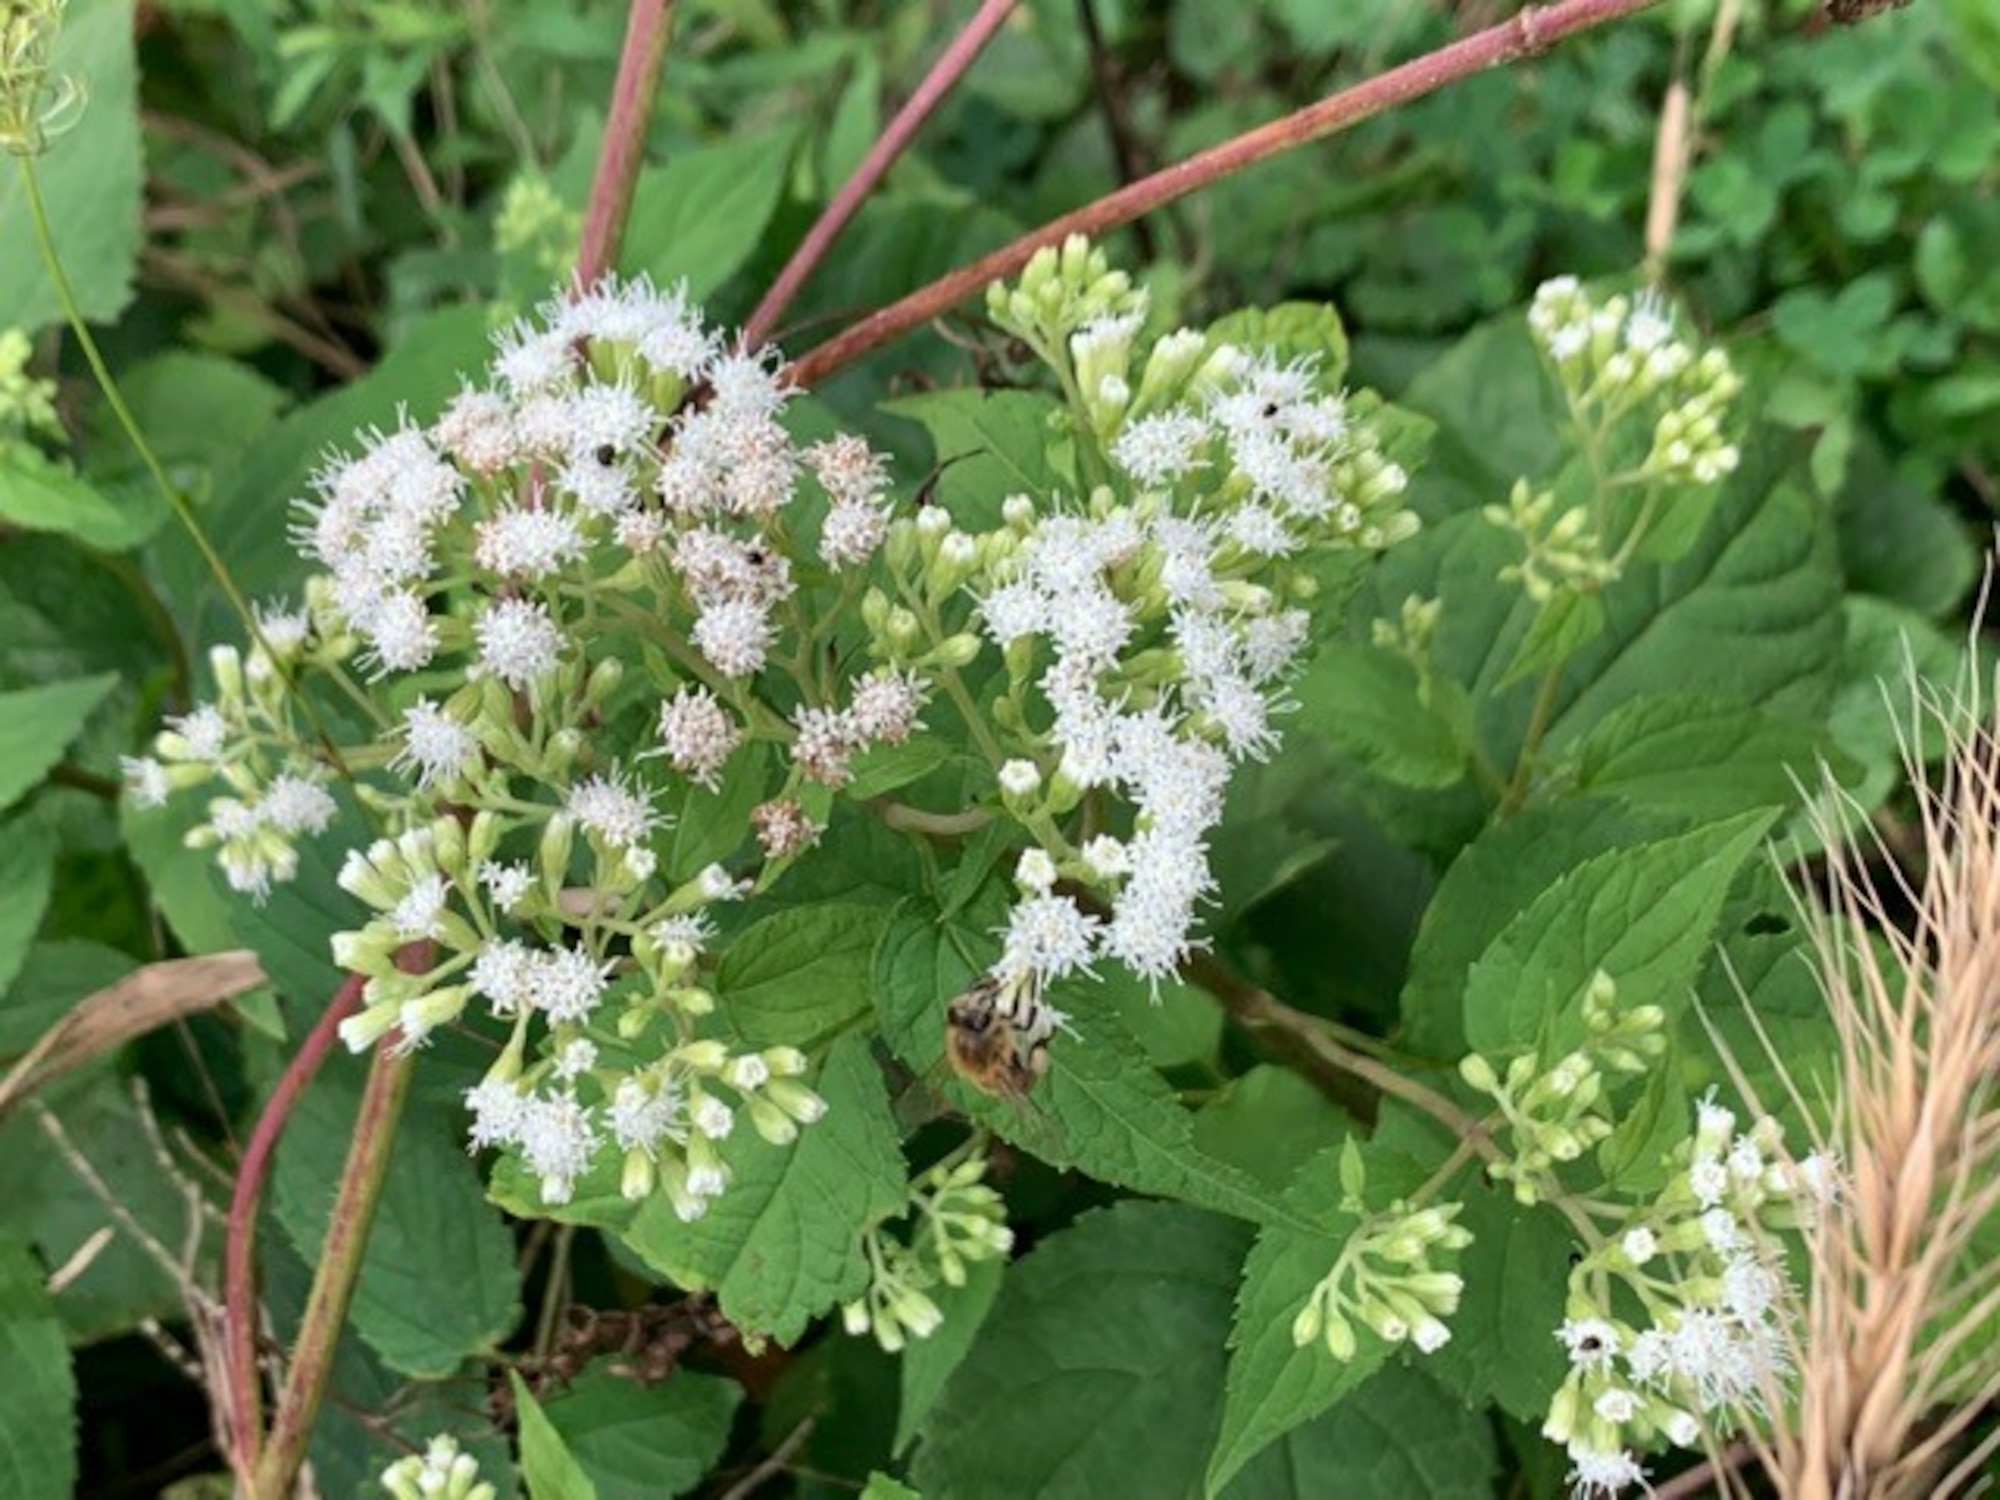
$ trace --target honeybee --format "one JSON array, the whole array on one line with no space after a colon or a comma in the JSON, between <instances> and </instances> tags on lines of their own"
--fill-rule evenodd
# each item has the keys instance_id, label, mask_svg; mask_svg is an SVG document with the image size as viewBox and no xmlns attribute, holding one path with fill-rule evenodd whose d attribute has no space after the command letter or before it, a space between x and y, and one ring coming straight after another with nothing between
<instances>
[{"instance_id":1,"label":"honeybee","mask_svg":"<svg viewBox=\"0 0 2000 1500\"><path fill-rule=\"evenodd\" d=\"M993 1097L1023 1101L1049 1066L1049 1039L1062 1023L1062 1015L1041 1001L1039 983L1031 976L1004 980L988 973L948 1002L944 1053L952 1069L971 1086Z\"/></svg>"}]
</instances>

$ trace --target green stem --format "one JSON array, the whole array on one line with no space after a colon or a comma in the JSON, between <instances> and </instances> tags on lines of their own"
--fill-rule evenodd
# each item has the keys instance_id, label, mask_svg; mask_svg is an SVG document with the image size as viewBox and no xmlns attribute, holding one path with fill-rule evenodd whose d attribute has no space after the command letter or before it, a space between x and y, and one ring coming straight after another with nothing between
<instances>
[{"instance_id":1,"label":"green stem","mask_svg":"<svg viewBox=\"0 0 2000 1500\"><path fill-rule=\"evenodd\" d=\"M271 1428L248 1490L249 1500L284 1500L291 1495L330 1379L333 1360L379 1202L412 1072L412 1056L398 1053L386 1039L375 1054L304 1315Z\"/></svg>"},{"instance_id":2,"label":"green stem","mask_svg":"<svg viewBox=\"0 0 2000 1500\"><path fill-rule=\"evenodd\" d=\"M109 406L174 515L194 545L253 643L275 664L281 659L271 650L253 612L187 499L169 477L124 399L85 320L55 246L39 182L30 157L17 158L30 218L38 248L67 321ZM345 776L345 760L311 702L287 672L288 683L335 766Z\"/></svg>"},{"instance_id":3,"label":"green stem","mask_svg":"<svg viewBox=\"0 0 2000 1500\"><path fill-rule=\"evenodd\" d=\"M40 252L65 317L108 404L149 473L254 639L259 634L253 614L185 497L174 484L135 420L83 317L70 282L56 250L36 172L29 157L19 157L18 163L30 220Z\"/></svg>"},{"instance_id":4,"label":"green stem","mask_svg":"<svg viewBox=\"0 0 2000 1500\"><path fill-rule=\"evenodd\" d=\"M1549 669L1538 691L1514 774L1509 783L1501 805L1506 810L1518 808L1525 799L1535 759L1552 721L1555 699L1560 684L1561 670L1559 665Z\"/></svg>"}]
</instances>

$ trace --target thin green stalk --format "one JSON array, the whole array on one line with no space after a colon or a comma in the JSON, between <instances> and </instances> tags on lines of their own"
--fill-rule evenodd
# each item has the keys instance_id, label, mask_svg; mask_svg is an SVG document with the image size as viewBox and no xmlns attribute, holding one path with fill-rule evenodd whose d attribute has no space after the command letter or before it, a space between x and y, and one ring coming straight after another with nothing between
<instances>
[{"instance_id":1,"label":"thin green stalk","mask_svg":"<svg viewBox=\"0 0 2000 1500\"><path fill-rule=\"evenodd\" d=\"M75 335L103 395L149 473L253 638L260 637L255 617L188 502L166 472L127 405L83 317L70 282L56 249L32 160L24 156L17 159L30 220L41 255L69 327Z\"/></svg>"},{"instance_id":2,"label":"thin green stalk","mask_svg":"<svg viewBox=\"0 0 2000 1500\"><path fill-rule=\"evenodd\" d=\"M334 1355L360 1269L374 1215L378 1207L412 1073L413 1058L385 1042L374 1056L329 1225L273 1422L248 1490L249 1500L284 1500L291 1495L329 1382Z\"/></svg>"},{"instance_id":3,"label":"thin green stalk","mask_svg":"<svg viewBox=\"0 0 2000 1500\"><path fill-rule=\"evenodd\" d=\"M65 317L106 400L148 472L241 621L248 637L274 663L281 661L265 639L255 615L187 499L170 478L125 401L84 318L56 248L32 159L24 156L17 159L36 242ZM291 680L294 695L337 770L346 775L345 760L309 697Z\"/></svg>"},{"instance_id":4,"label":"thin green stalk","mask_svg":"<svg viewBox=\"0 0 2000 1500\"><path fill-rule=\"evenodd\" d=\"M1524 801L1535 758L1550 726L1556 695L1560 685L1561 669L1560 665L1550 668L1543 679L1531 712L1531 717L1516 766L1502 802L1503 809L1517 808Z\"/></svg>"}]
</instances>

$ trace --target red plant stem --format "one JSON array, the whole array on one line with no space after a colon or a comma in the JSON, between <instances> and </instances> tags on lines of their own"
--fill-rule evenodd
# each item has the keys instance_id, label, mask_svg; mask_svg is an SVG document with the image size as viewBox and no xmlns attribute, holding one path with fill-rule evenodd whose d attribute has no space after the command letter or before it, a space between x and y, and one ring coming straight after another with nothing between
<instances>
[{"instance_id":1,"label":"red plant stem","mask_svg":"<svg viewBox=\"0 0 2000 1500\"><path fill-rule=\"evenodd\" d=\"M631 206L658 83L672 30L674 0L632 0L601 151L585 214L576 273L579 285L588 285L613 268Z\"/></svg>"},{"instance_id":2,"label":"red plant stem","mask_svg":"<svg viewBox=\"0 0 2000 1500\"><path fill-rule=\"evenodd\" d=\"M847 180L816 219L744 326L742 342L752 348L767 339L814 269L915 134L995 34L1019 0L982 0L979 9L938 59Z\"/></svg>"},{"instance_id":3,"label":"red plant stem","mask_svg":"<svg viewBox=\"0 0 2000 1500\"><path fill-rule=\"evenodd\" d=\"M254 1126L236 1175L226 1227L224 1278L224 1338L228 1364L225 1395L230 1415L231 1462L240 1481L247 1483L255 1467L261 1445L260 1385L256 1357L258 1325L254 1278L254 1244L260 1197L277 1143L292 1112L333 1045L340 1022L359 1009L365 978L352 974L345 979L280 1076Z\"/></svg>"},{"instance_id":4,"label":"red plant stem","mask_svg":"<svg viewBox=\"0 0 2000 1500\"><path fill-rule=\"evenodd\" d=\"M396 1129L413 1071L414 1055L394 1044L398 1034L393 1031L377 1046L354 1127L354 1133L301 1323L271 1427L247 1491L248 1500L284 1500L292 1494L330 1378L333 1359L361 1265L395 1143Z\"/></svg>"},{"instance_id":5,"label":"red plant stem","mask_svg":"<svg viewBox=\"0 0 2000 1500\"><path fill-rule=\"evenodd\" d=\"M1039 250L1074 234L1099 235L1252 165L1327 136L1477 72L1540 53L1559 40L1658 4L1661 0L1564 0L1546 8L1528 7L1509 19L1175 164L1059 218L874 313L801 357L790 369L792 381L809 388L864 355L928 321L985 286L1017 272Z\"/></svg>"}]
</instances>

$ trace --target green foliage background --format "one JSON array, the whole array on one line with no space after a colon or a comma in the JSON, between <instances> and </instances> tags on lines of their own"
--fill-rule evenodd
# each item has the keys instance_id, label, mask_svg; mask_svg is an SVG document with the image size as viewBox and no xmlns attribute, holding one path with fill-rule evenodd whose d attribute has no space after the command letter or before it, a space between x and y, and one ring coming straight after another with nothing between
<instances>
[{"instance_id":1,"label":"green foliage background","mask_svg":"<svg viewBox=\"0 0 2000 1500\"><path fill-rule=\"evenodd\" d=\"M1292 1004L1375 1038L1440 1088L1463 1051L1530 1045L1596 969L1671 1014L1676 1053L1600 1162L1613 1181L1655 1165L1644 1133L1721 1078L1709 1025L1757 1065L1744 992L1789 1062L1809 1068L1830 1042L1763 837L1796 832L1797 776L1822 758L1868 806L1892 795L1895 741L1876 686L1904 657L1949 671L2000 457L1999 30L1982 0L1943 0L1821 35L1798 6L1751 10L1727 51L1710 52L1712 7L1687 2L1488 75L1211 189L1118 238L1149 270L1167 325L1290 300L1333 305L1306 337L1430 440L1414 494L1427 529L1361 578L1301 684L1283 755L1241 780L1219 839L1218 955ZM1029 1111L955 1092L952 1101L1013 1144L1005 1190L1026 1254L948 1297L946 1330L896 1363L822 1320L866 1281L857 1231L901 1206L906 1167L940 1148L904 1121L871 1035L916 1079L939 1074L941 1011L992 926L989 847L941 881L887 831L857 818L734 946L721 982L747 1040L824 1051L817 1086L835 1108L793 1151L738 1139L731 1196L694 1227L586 1181L557 1233L576 1302L629 1312L699 1288L768 1351L698 1340L670 1379L636 1384L615 1347L534 1388L501 1372L563 1325L531 1187L462 1153L458 1098L485 1058L457 1037L427 1055L312 1456L322 1494L357 1495L406 1444L455 1431L505 1494L719 1494L787 1440L791 1492L992 1496L1552 1493L1554 1460L1532 1431L1563 1370L1553 1339L1568 1248L1559 1222L1470 1184L1467 1306L1444 1355L1413 1365L1377 1345L1344 1368L1290 1344L1290 1318L1344 1224L1332 1153L1365 1136L1372 1181L1416 1183L1443 1154L1431 1125L1360 1096L1328 1099L1192 989L1102 985L1059 997L1081 1028ZM284 508L328 447L364 425L436 413L502 313L534 303L562 273L598 147L623 18L614 4L74 0L53 66L88 83L89 111L39 164L63 261L137 416L253 599L296 582ZM0 325L29 332L60 374L70 443L0 442L0 1064L142 962L248 946L271 987L98 1058L0 1119L0 1493L132 1494L219 1469L199 1400L139 1335L156 1318L186 1333L188 1286L213 1286L223 1173L285 1056L337 983L325 939L352 917L323 869L254 910L226 901L168 813L120 810L105 785L161 715L200 693L203 643L229 634L230 612L88 384L9 177L0 178ZM1447 38L1475 7L1098 2L1111 79L1097 81L1073 4L1030 0L869 203L779 333L792 349L1118 182L1107 92L1142 164L1158 166ZM1742 466L1678 557L1635 567L1558 683L1532 798L1509 806L1476 773L1521 760L1537 689L1508 670L1533 621L1477 508L1561 455L1558 418L1515 311L1545 274L1625 279L1639 262L1659 99L1678 57L1698 84L1700 144L1665 274L1696 320L1749 371L1757 425ZM622 260L742 316L939 45L939 7L713 0L683 6ZM899 453L898 482L967 515L1064 482L1040 398L967 312L875 355L813 399ZM280 1337L296 1322L360 1091L361 1063L337 1057L290 1128L267 1203L265 1280ZM1456 688L1441 706L1369 631L1413 593L1448 600L1433 667ZM916 762L883 770L883 788L950 773Z\"/></svg>"}]
</instances>

